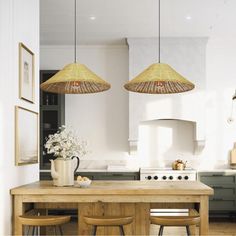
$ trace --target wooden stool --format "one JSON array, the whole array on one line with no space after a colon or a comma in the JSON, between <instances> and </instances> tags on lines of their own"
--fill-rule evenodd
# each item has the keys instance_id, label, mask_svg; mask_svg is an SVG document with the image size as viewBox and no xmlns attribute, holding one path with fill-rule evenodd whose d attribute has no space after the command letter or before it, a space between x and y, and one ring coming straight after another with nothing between
<instances>
[{"instance_id":1,"label":"wooden stool","mask_svg":"<svg viewBox=\"0 0 236 236\"><path fill-rule=\"evenodd\" d=\"M151 216L150 218L151 224L153 224L160 225L159 234L158 234L159 236L163 235L164 226L185 226L187 231L187 235L189 236L191 235L189 226L199 224L200 220L200 218L197 214L197 216L193 215L195 216Z\"/></svg>"},{"instance_id":2,"label":"wooden stool","mask_svg":"<svg viewBox=\"0 0 236 236\"><path fill-rule=\"evenodd\" d=\"M125 217L119 216L84 216L84 219L85 223L89 225L93 225L93 230L92 235L96 235L97 227L100 226L115 226L119 227L120 231L120 235L125 235L123 226L128 224L132 223L133 219L133 217L131 216L123 216Z\"/></svg>"},{"instance_id":3,"label":"wooden stool","mask_svg":"<svg viewBox=\"0 0 236 236\"><path fill-rule=\"evenodd\" d=\"M32 229L33 236L36 231L37 227L44 226L54 226L54 234L56 235L57 228L58 226L61 235L63 235L61 225L66 223L69 222L71 217L69 216L46 216L28 215L22 215L24 216L19 216L19 219L22 225L26 225L29 226L27 233L28 236L31 226L33 230Z\"/></svg>"}]
</instances>

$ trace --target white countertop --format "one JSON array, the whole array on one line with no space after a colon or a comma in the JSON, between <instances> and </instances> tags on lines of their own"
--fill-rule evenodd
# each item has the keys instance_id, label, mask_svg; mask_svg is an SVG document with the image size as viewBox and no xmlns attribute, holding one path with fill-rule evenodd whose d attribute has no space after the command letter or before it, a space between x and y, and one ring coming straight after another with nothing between
<instances>
[{"instance_id":1,"label":"white countertop","mask_svg":"<svg viewBox=\"0 0 236 236\"><path fill-rule=\"evenodd\" d=\"M199 173L200 172L236 172L236 169L216 169L208 170L210 169L206 170L200 170L196 171Z\"/></svg>"},{"instance_id":2,"label":"white countertop","mask_svg":"<svg viewBox=\"0 0 236 236\"><path fill-rule=\"evenodd\" d=\"M139 168L134 168L130 169L132 168L116 169L94 169L84 168L80 168L82 169L78 169L76 172L80 173L81 172L108 172L106 173L113 172L139 172ZM40 170L40 172L50 172L50 170Z\"/></svg>"},{"instance_id":3,"label":"white countertop","mask_svg":"<svg viewBox=\"0 0 236 236\"><path fill-rule=\"evenodd\" d=\"M134 169L125 168L123 169L108 169L110 170L106 169L78 169L77 172L139 172L139 169L138 168Z\"/></svg>"},{"instance_id":4,"label":"white countertop","mask_svg":"<svg viewBox=\"0 0 236 236\"><path fill-rule=\"evenodd\" d=\"M107 173L112 172L139 172L139 168L124 168L104 169L88 168L80 168L76 171L79 173L80 172L103 172ZM197 170L196 169L197 173L206 172L236 172L236 169L210 169L212 170L206 169L208 170ZM40 170L40 172L50 172L50 170Z\"/></svg>"}]
</instances>

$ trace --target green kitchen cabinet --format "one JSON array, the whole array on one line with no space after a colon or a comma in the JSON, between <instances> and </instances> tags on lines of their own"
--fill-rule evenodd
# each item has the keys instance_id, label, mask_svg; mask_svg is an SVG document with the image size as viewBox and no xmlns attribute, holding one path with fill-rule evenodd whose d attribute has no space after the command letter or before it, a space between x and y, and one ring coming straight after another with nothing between
<instances>
[{"instance_id":1,"label":"green kitchen cabinet","mask_svg":"<svg viewBox=\"0 0 236 236\"><path fill-rule=\"evenodd\" d=\"M92 172L94 173L88 172L80 172L82 173L77 173L77 175L85 176L89 178L90 177L94 180L139 180L139 172Z\"/></svg>"},{"instance_id":2,"label":"green kitchen cabinet","mask_svg":"<svg viewBox=\"0 0 236 236\"><path fill-rule=\"evenodd\" d=\"M206 184L214 189L214 195L210 197L209 202L209 208L210 216L231 216L236 215L236 171L232 170L223 170L221 171L213 171L199 172L198 175L198 179L202 182Z\"/></svg>"},{"instance_id":3,"label":"green kitchen cabinet","mask_svg":"<svg viewBox=\"0 0 236 236\"><path fill-rule=\"evenodd\" d=\"M40 170L45 170L50 168L50 159L54 159L53 155L51 154L47 154L44 145L46 141L46 137L48 137L48 135L53 134L58 131L58 128L65 124L65 96L63 95L52 93L47 92L40 90ZM54 70L41 70L40 73L40 83L44 82L54 75L58 71Z\"/></svg>"},{"instance_id":4,"label":"green kitchen cabinet","mask_svg":"<svg viewBox=\"0 0 236 236\"><path fill-rule=\"evenodd\" d=\"M80 175L84 177L86 176L92 180L139 180L140 178L139 172L77 172L75 177L76 179L76 176ZM51 176L50 172L40 172L40 180L51 180Z\"/></svg>"}]
</instances>

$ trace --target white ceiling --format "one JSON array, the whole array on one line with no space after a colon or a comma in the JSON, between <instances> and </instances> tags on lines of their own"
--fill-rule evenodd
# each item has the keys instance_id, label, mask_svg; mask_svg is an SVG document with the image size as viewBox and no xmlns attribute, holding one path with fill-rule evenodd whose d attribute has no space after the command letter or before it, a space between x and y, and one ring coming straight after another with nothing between
<instances>
[{"instance_id":1,"label":"white ceiling","mask_svg":"<svg viewBox=\"0 0 236 236\"><path fill-rule=\"evenodd\" d=\"M157 29L158 23L158 0L77 0L77 30L78 44L121 44L125 43L125 38L130 37L157 37L158 33ZM161 0L161 36L192 37L202 36L213 37L223 36L232 37L236 37L236 0ZM40 25L41 45L64 45L73 44L74 36L73 37L74 27L74 0L40 0ZM91 16L96 16L95 20L90 19ZM185 19L189 16L190 20Z\"/></svg>"}]
</instances>

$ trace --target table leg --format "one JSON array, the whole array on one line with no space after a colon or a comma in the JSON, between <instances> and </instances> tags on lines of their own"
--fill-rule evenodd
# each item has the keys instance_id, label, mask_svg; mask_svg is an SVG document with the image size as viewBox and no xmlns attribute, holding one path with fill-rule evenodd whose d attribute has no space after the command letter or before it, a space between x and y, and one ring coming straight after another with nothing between
<instances>
[{"instance_id":1,"label":"table leg","mask_svg":"<svg viewBox=\"0 0 236 236\"><path fill-rule=\"evenodd\" d=\"M194 235L192 236L196 235L196 227L197 226L193 225L189 227L191 228L190 229L191 235ZM196 214L196 210L191 208L190 210L189 208L189 215L191 216L195 216Z\"/></svg>"},{"instance_id":2,"label":"table leg","mask_svg":"<svg viewBox=\"0 0 236 236\"><path fill-rule=\"evenodd\" d=\"M135 235L149 235L150 223L150 204L148 203L136 203L135 206Z\"/></svg>"},{"instance_id":3,"label":"table leg","mask_svg":"<svg viewBox=\"0 0 236 236\"><path fill-rule=\"evenodd\" d=\"M199 234L202 235L208 235L209 225L209 200L208 196L201 196L200 203L200 211L199 209L200 217L200 223Z\"/></svg>"},{"instance_id":4,"label":"table leg","mask_svg":"<svg viewBox=\"0 0 236 236\"><path fill-rule=\"evenodd\" d=\"M92 230L92 226L86 224L83 220L83 215L92 215L103 216L110 215L108 216L129 215L134 215L134 223L125 226L125 233L128 235L149 235L150 219L149 221L150 215L150 203L104 203L100 202L98 203L79 203L78 206L79 210L78 211L78 224L79 228L78 231L78 235L91 235ZM119 233L118 228L106 227L107 228L102 227L98 227L97 235L116 235Z\"/></svg>"},{"instance_id":5,"label":"table leg","mask_svg":"<svg viewBox=\"0 0 236 236\"><path fill-rule=\"evenodd\" d=\"M93 203L79 203L78 206L78 235L91 235L92 230L92 226L86 224L83 220L83 216L86 215L86 216L93 215Z\"/></svg>"},{"instance_id":6,"label":"table leg","mask_svg":"<svg viewBox=\"0 0 236 236\"><path fill-rule=\"evenodd\" d=\"M13 198L14 203L13 210L14 217L13 221L14 219L13 226L13 234L16 235L23 235L23 227L19 220L19 216L24 214L24 209L22 197L21 195L14 195L14 200Z\"/></svg>"}]
</instances>

